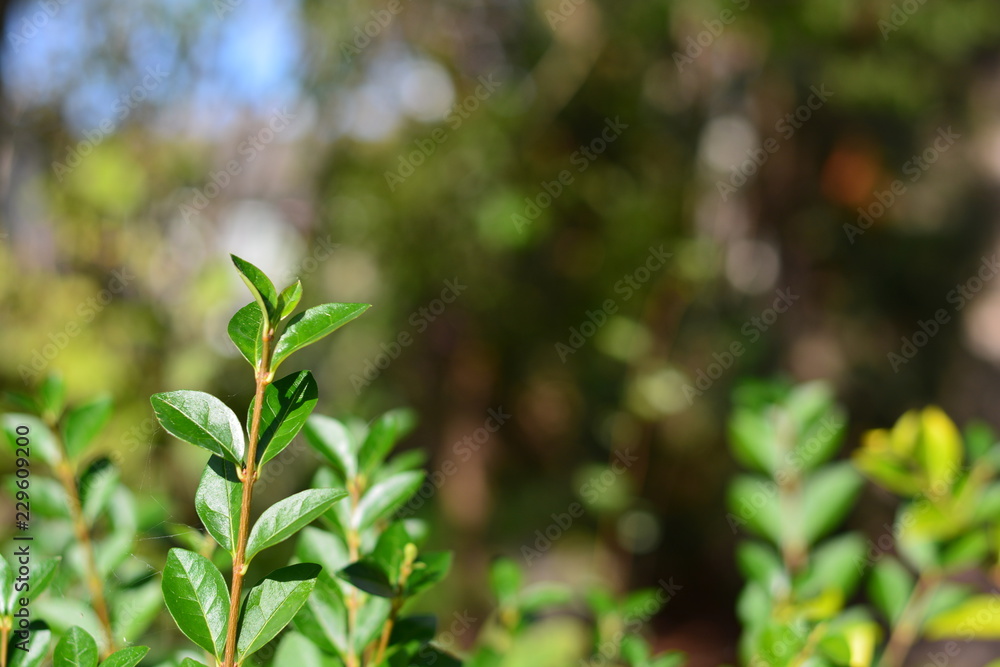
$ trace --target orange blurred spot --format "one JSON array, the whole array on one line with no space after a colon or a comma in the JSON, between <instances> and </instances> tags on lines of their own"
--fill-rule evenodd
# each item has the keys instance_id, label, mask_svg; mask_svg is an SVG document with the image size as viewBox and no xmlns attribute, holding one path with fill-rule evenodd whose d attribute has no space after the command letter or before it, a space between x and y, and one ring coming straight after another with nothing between
<instances>
[{"instance_id":1,"label":"orange blurred spot","mask_svg":"<svg viewBox=\"0 0 1000 667\"><path fill-rule=\"evenodd\" d=\"M882 176L881 161L877 150L866 141L854 138L840 141L831 153L821 171L821 191L825 197L835 203L852 208L865 205L871 200L872 194Z\"/></svg>"}]
</instances>

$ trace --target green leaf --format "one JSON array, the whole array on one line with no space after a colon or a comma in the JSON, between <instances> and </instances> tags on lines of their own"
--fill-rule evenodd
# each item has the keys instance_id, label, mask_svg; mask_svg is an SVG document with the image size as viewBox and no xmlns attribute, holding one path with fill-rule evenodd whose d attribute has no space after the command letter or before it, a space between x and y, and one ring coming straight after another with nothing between
<instances>
[{"instance_id":1,"label":"green leaf","mask_svg":"<svg viewBox=\"0 0 1000 667\"><path fill-rule=\"evenodd\" d=\"M29 624L30 637L27 652L16 649L12 651L12 657L9 667L40 667L47 656L52 642L52 634L47 625L40 621L34 621Z\"/></svg>"},{"instance_id":2,"label":"green leaf","mask_svg":"<svg viewBox=\"0 0 1000 667\"><path fill-rule=\"evenodd\" d=\"M950 489L960 471L963 455L963 448L960 435L955 425L943 411L936 407L929 407L922 410L920 436L916 450L916 457L926 471L932 495L940 495L936 488L940 484Z\"/></svg>"},{"instance_id":3,"label":"green leaf","mask_svg":"<svg viewBox=\"0 0 1000 667\"><path fill-rule=\"evenodd\" d=\"M119 484L120 474L116 467L108 458L99 458L89 465L80 478L80 487L83 515L88 525L92 525L107 507Z\"/></svg>"},{"instance_id":4,"label":"green leaf","mask_svg":"<svg viewBox=\"0 0 1000 667\"><path fill-rule=\"evenodd\" d=\"M15 597L14 582L14 572L9 563L1 554L0 556L0 617L10 614L14 611L14 601ZM1 646L0 650L4 650Z\"/></svg>"},{"instance_id":5,"label":"green leaf","mask_svg":"<svg viewBox=\"0 0 1000 667\"><path fill-rule=\"evenodd\" d=\"M308 443L330 463L343 480L353 480L357 475L358 466L354 442L347 428L340 422L332 418L317 414L309 417L304 428L304 433Z\"/></svg>"},{"instance_id":6,"label":"green leaf","mask_svg":"<svg viewBox=\"0 0 1000 667\"><path fill-rule=\"evenodd\" d=\"M284 359L294 352L316 342L357 317L371 306L367 304L341 304L337 303L317 306L309 309L297 315L290 320L275 348L271 366L272 370L276 369Z\"/></svg>"},{"instance_id":7,"label":"green leaf","mask_svg":"<svg viewBox=\"0 0 1000 667\"><path fill-rule=\"evenodd\" d=\"M265 327L268 328L278 321L278 296L277 291L270 279L258 268L252 264L234 255L230 256L243 281L247 286L260 308L265 317Z\"/></svg>"},{"instance_id":8,"label":"green leaf","mask_svg":"<svg viewBox=\"0 0 1000 667\"><path fill-rule=\"evenodd\" d=\"M540 582L529 586L520 593L518 600L518 607L525 615L551 609L569 604L573 599L573 594L571 588L563 584Z\"/></svg>"},{"instance_id":9,"label":"green leaf","mask_svg":"<svg viewBox=\"0 0 1000 667\"><path fill-rule=\"evenodd\" d=\"M317 403L318 397L317 385L310 371L304 370L284 377L266 387L261 411L260 436L257 448L257 456L262 465L277 455L292 441L304 424ZM253 413L255 401L251 401L249 415ZM249 424L252 417L248 417Z\"/></svg>"},{"instance_id":10,"label":"green leaf","mask_svg":"<svg viewBox=\"0 0 1000 667\"><path fill-rule=\"evenodd\" d=\"M136 667L145 655L149 652L149 648L144 646L133 646L116 651L101 663L101 667Z\"/></svg>"},{"instance_id":11,"label":"green leaf","mask_svg":"<svg viewBox=\"0 0 1000 667\"><path fill-rule=\"evenodd\" d=\"M765 544L753 541L746 541L738 544L736 548L736 562L741 573L748 581L754 581L769 589L775 577L780 577L784 571L784 567L780 557L772 548Z\"/></svg>"},{"instance_id":12,"label":"green leaf","mask_svg":"<svg viewBox=\"0 0 1000 667\"><path fill-rule=\"evenodd\" d=\"M728 503L731 513L729 520L731 526L744 525L777 544L781 542L782 522L778 499L778 490L776 484L770 480L759 476L739 475L729 484Z\"/></svg>"},{"instance_id":13,"label":"green leaf","mask_svg":"<svg viewBox=\"0 0 1000 667\"><path fill-rule=\"evenodd\" d=\"M290 665L297 667L334 667L335 663L333 658L324 655L320 649L304 635L290 631L283 636L275 654L273 665L277 666Z\"/></svg>"},{"instance_id":14,"label":"green leaf","mask_svg":"<svg viewBox=\"0 0 1000 667\"><path fill-rule=\"evenodd\" d=\"M367 490L357 506L352 518L354 530L365 530L379 520L391 514L408 500L415 493L422 483L424 478L424 472L409 472L399 473L376 484Z\"/></svg>"},{"instance_id":15,"label":"green leaf","mask_svg":"<svg viewBox=\"0 0 1000 667\"><path fill-rule=\"evenodd\" d=\"M810 558L807 574L797 587L804 597L814 597L830 589L840 591L845 599L850 597L859 583L867 564L865 558L866 545L862 537L854 533L849 533L831 538L815 548Z\"/></svg>"},{"instance_id":16,"label":"green leaf","mask_svg":"<svg viewBox=\"0 0 1000 667\"><path fill-rule=\"evenodd\" d=\"M521 589L523 577L519 566L511 559L503 557L495 560L490 569L490 583L493 592L501 606L507 606L513 603Z\"/></svg>"},{"instance_id":17,"label":"green leaf","mask_svg":"<svg viewBox=\"0 0 1000 667\"><path fill-rule=\"evenodd\" d=\"M401 566L403 561L406 545L410 542L410 538L402 522L394 522L383 531L369 557L373 561L387 573L390 581L395 582L399 579Z\"/></svg>"},{"instance_id":18,"label":"green leaf","mask_svg":"<svg viewBox=\"0 0 1000 667\"><path fill-rule=\"evenodd\" d=\"M453 556L452 552L433 552L420 555L414 563L412 572L406 581L405 596L413 596L427 589L445 578L452 564Z\"/></svg>"},{"instance_id":19,"label":"green leaf","mask_svg":"<svg viewBox=\"0 0 1000 667\"><path fill-rule=\"evenodd\" d=\"M729 421L729 437L734 455L740 463L756 471L763 472L773 472L777 465L777 451L775 446L776 438L773 425L765 413L745 408L737 408Z\"/></svg>"},{"instance_id":20,"label":"green leaf","mask_svg":"<svg viewBox=\"0 0 1000 667\"><path fill-rule=\"evenodd\" d=\"M282 568L271 573L251 590L244 602L240 625L240 632L237 647L240 662L261 648L277 635L292 619L306 602L316 583L316 578L321 569L317 564L303 563Z\"/></svg>"},{"instance_id":21,"label":"green leaf","mask_svg":"<svg viewBox=\"0 0 1000 667\"><path fill-rule=\"evenodd\" d=\"M380 597L374 597L368 599L358 612L354 638L356 652L362 652L373 640L380 635L391 610L392 602L388 599Z\"/></svg>"},{"instance_id":22,"label":"green leaf","mask_svg":"<svg viewBox=\"0 0 1000 667\"><path fill-rule=\"evenodd\" d=\"M110 600L113 636L124 642L136 641L159 615L163 605L163 599L160 583L153 578L142 584L117 590Z\"/></svg>"},{"instance_id":23,"label":"green leaf","mask_svg":"<svg viewBox=\"0 0 1000 667\"><path fill-rule=\"evenodd\" d=\"M9 413L1 416L3 427L13 451L16 452L18 438L28 438L29 458L36 457L40 458L51 467L56 467L63 458L60 447L53 433L41 419L32 415L16 413ZM18 427L27 427L29 433L24 436L19 435L17 431Z\"/></svg>"},{"instance_id":24,"label":"green leaf","mask_svg":"<svg viewBox=\"0 0 1000 667\"><path fill-rule=\"evenodd\" d=\"M162 591L167 608L180 630L194 643L217 657L222 657L228 624L228 615L230 600L229 593L221 573L209 560L198 554L178 548L170 549L163 573Z\"/></svg>"},{"instance_id":25,"label":"green leaf","mask_svg":"<svg viewBox=\"0 0 1000 667\"><path fill-rule=\"evenodd\" d=\"M104 396L71 409L65 415L62 429L64 445L71 460L77 459L105 425L111 416L112 404L110 397Z\"/></svg>"},{"instance_id":26,"label":"green leaf","mask_svg":"<svg viewBox=\"0 0 1000 667\"><path fill-rule=\"evenodd\" d=\"M804 481L802 513L804 521L805 536L810 544L832 530L843 520L853 507L854 501L862 485L862 479L849 463L840 463L824 467Z\"/></svg>"},{"instance_id":27,"label":"green leaf","mask_svg":"<svg viewBox=\"0 0 1000 667\"><path fill-rule=\"evenodd\" d=\"M243 484L238 478L236 465L217 456L212 456L203 473L195 498L195 508L207 531L221 547L234 555L238 537L243 489Z\"/></svg>"},{"instance_id":28,"label":"green leaf","mask_svg":"<svg viewBox=\"0 0 1000 667\"><path fill-rule=\"evenodd\" d=\"M61 557L54 557L54 558L42 560L35 562L32 567L28 584L27 591L17 592L18 600L21 596L31 601L44 591L51 583L62 559Z\"/></svg>"},{"instance_id":29,"label":"green leaf","mask_svg":"<svg viewBox=\"0 0 1000 667\"><path fill-rule=\"evenodd\" d=\"M383 567L371 560L366 559L350 564L337 574L358 589L375 596L387 598L392 598L396 596L396 587Z\"/></svg>"},{"instance_id":30,"label":"green leaf","mask_svg":"<svg viewBox=\"0 0 1000 667\"><path fill-rule=\"evenodd\" d=\"M885 557L874 566L868 585L868 591L873 603L885 616L889 622L894 624L899 617L910 597L914 587L914 577L899 561L892 557Z\"/></svg>"},{"instance_id":31,"label":"green leaf","mask_svg":"<svg viewBox=\"0 0 1000 667\"><path fill-rule=\"evenodd\" d=\"M988 556L990 549L990 542L984 530L975 530L959 537L951 542L941 553L940 563L943 567L951 571L959 571L981 565Z\"/></svg>"},{"instance_id":32,"label":"green leaf","mask_svg":"<svg viewBox=\"0 0 1000 667\"><path fill-rule=\"evenodd\" d=\"M248 539L246 555L247 564L260 551L279 543L288 538L320 516L336 502L348 495L346 491L339 489L309 489L280 501L266 510L255 524Z\"/></svg>"},{"instance_id":33,"label":"green leaf","mask_svg":"<svg viewBox=\"0 0 1000 667\"><path fill-rule=\"evenodd\" d=\"M204 664L191 658L184 658L181 662L179 667L208 667Z\"/></svg>"},{"instance_id":34,"label":"green leaf","mask_svg":"<svg viewBox=\"0 0 1000 667\"><path fill-rule=\"evenodd\" d=\"M343 658L349 650L348 638L348 611L339 589L325 583L322 578L333 573L322 573L315 589L294 621L295 628L326 652L339 654Z\"/></svg>"},{"instance_id":35,"label":"green leaf","mask_svg":"<svg viewBox=\"0 0 1000 667\"><path fill-rule=\"evenodd\" d=\"M337 573L351 562L347 547L339 537L329 532L308 525L301 531L296 548L296 557L303 562L314 562L322 566L322 571L319 575L319 579L329 584L340 586L335 578Z\"/></svg>"},{"instance_id":36,"label":"green leaf","mask_svg":"<svg viewBox=\"0 0 1000 667\"><path fill-rule=\"evenodd\" d=\"M230 338L240 352L253 368L260 369L263 353L264 320L258 303L254 301L246 305L236 312L230 320L227 329Z\"/></svg>"},{"instance_id":37,"label":"green leaf","mask_svg":"<svg viewBox=\"0 0 1000 667\"><path fill-rule=\"evenodd\" d=\"M176 391L152 395L151 402L158 419L163 427L175 437L205 449L236 464L243 464L244 442L242 428L235 414L217 398L207 393L195 391Z\"/></svg>"},{"instance_id":38,"label":"green leaf","mask_svg":"<svg viewBox=\"0 0 1000 667\"><path fill-rule=\"evenodd\" d=\"M382 463L397 442L415 426L415 415L411 410L403 409L397 409L384 414L372 424L364 441L358 451L358 466L361 473L367 475Z\"/></svg>"},{"instance_id":39,"label":"green leaf","mask_svg":"<svg viewBox=\"0 0 1000 667\"><path fill-rule=\"evenodd\" d=\"M96 642L91 635L79 626L74 626L67 632L57 644L54 654L54 667L97 667L98 661L98 648Z\"/></svg>"},{"instance_id":40,"label":"green leaf","mask_svg":"<svg viewBox=\"0 0 1000 667\"><path fill-rule=\"evenodd\" d=\"M65 385L61 376L57 374L50 374L43 379L38 391L39 402L43 415L52 423L56 422L62 415L65 403Z\"/></svg>"},{"instance_id":41,"label":"green leaf","mask_svg":"<svg viewBox=\"0 0 1000 667\"><path fill-rule=\"evenodd\" d=\"M953 638L961 638L967 641L993 639L1000 639L1000 616L997 612L997 596L984 594L972 597L963 603L928 620L924 626L924 635L931 640L937 640Z\"/></svg>"},{"instance_id":42,"label":"green leaf","mask_svg":"<svg viewBox=\"0 0 1000 667\"><path fill-rule=\"evenodd\" d=\"M303 291L301 281L297 281L283 290L279 296L279 303L280 319L284 319L291 315L300 301Z\"/></svg>"}]
</instances>

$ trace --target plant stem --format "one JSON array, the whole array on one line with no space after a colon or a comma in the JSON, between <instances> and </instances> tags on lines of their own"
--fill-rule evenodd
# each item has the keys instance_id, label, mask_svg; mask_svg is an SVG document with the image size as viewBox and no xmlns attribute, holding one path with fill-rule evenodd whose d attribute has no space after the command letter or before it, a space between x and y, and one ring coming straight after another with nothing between
<instances>
[{"instance_id":1,"label":"plant stem","mask_svg":"<svg viewBox=\"0 0 1000 667\"><path fill-rule=\"evenodd\" d=\"M923 573L918 580L895 626L892 630L889 640L879 662L879 667L901 667L905 660L913 644L919 636L920 624L927 603L938 583L940 576Z\"/></svg>"},{"instance_id":2,"label":"plant stem","mask_svg":"<svg viewBox=\"0 0 1000 667\"><path fill-rule=\"evenodd\" d=\"M348 647L345 659L346 667L359 667L358 658L355 647L355 633L359 598L357 589L351 587L346 603L348 611ZM360 536L356 530L348 527L347 538L350 563L359 560L360 544ZM353 516L361 496L360 489L357 484L357 480L347 480L347 486L350 494L352 525L353 523Z\"/></svg>"},{"instance_id":3,"label":"plant stem","mask_svg":"<svg viewBox=\"0 0 1000 667\"><path fill-rule=\"evenodd\" d=\"M378 645L373 664L376 666L380 664L384 657L395 622L400 608L402 604L402 598L395 598L393 601L390 614L385 623L383 629Z\"/></svg>"},{"instance_id":4,"label":"plant stem","mask_svg":"<svg viewBox=\"0 0 1000 667\"><path fill-rule=\"evenodd\" d=\"M102 654L105 658L114 652L115 647L110 617L104 593L103 581L98 571L91 538L82 509L78 485L64 445L60 439L62 459L55 467L55 472L66 492L70 514L76 536L83 557L84 571L84 578L91 595L91 601L101 627L105 642L105 650Z\"/></svg>"},{"instance_id":5,"label":"plant stem","mask_svg":"<svg viewBox=\"0 0 1000 667\"><path fill-rule=\"evenodd\" d=\"M257 476L256 451L260 433L261 413L265 389L271 382L269 347L273 334L273 329L264 333L260 368L256 371L256 388L248 442L245 457L246 462L242 471L241 480L243 485L239 529L233 566L228 623L223 667L236 667L235 657L237 646L239 616L243 586L247 568L245 560L247 542L249 535L251 506L253 489Z\"/></svg>"}]
</instances>

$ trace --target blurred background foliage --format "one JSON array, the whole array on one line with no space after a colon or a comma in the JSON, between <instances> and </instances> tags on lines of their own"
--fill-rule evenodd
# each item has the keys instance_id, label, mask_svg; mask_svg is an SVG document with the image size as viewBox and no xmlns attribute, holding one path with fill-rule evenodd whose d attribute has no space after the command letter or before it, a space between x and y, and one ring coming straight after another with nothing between
<instances>
[{"instance_id":1,"label":"blurred background foliage","mask_svg":"<svg viewBox=\"0 0 1000 667\"><path fill-rule=\"evenodd\" d=\"M0 382L18 391L52 370L64 374L72 400L108 390L118 406L105 448L122 456L132 491L147 503L146 528L166 536L168 521L196 523L189 504L201 466L153 425L148 395L184 387L211 391L243 409L253 387L225 333L225 323L247 299L226 254L245 256L284 284L299 275L313 301L369 301L371 312L296 363L316 369L326 413L371 417L392 406L411 405L422 419L407 445L430 451L432 472L452 460L458 467L419 511L436 520L435 538L459 551L444 609L482 608L485 566L497 552L515 557L575 501L590 510L528 568L531 578L604 579L622 591L670 577L685 587L656 621L662 646L689 650L695 665L734 659L736 646L734 536L725 518L724 487L736 467L724 451L730 389L741 376L831 380L850 415L849 443L865 428L888 425L907 408L937 401L961 423L976 415L999 423L992 408L1000 397L1000 284L988 277L950 299L997 251L995 187L1000 176L1000 6L990 0L785 2L664 0L613 3L595 0L375 2L36 0L4 2L0 160ZM466 457L455 445L487 423L492 408L512 416ZM276 483L275 497L305 482L314 466L304 452ZM852 523L876 526L892 517L890 502L868 490L870 509ZM912 166L947 128L959 136L922 169ZM920 346L915 333L941 308L948 317ZM638 457L623 476L608 472L617 451ZM653 248L671 254L662 268L642 273ZM782 290L798 295L786 313L769 312ZM585 335L608 299L615 310L591 337ZM144 542L151 563L161 562L166 539ZM435 302L452 284L463 286L452 303ZM621 131L596 154L608 122ZM917 353L896 364L887 355L906 352L905 336ZM547 200L564 169L573 179ZM871 214L870 228L860 228L859 208Z\"/></svg>"}]
</instances>

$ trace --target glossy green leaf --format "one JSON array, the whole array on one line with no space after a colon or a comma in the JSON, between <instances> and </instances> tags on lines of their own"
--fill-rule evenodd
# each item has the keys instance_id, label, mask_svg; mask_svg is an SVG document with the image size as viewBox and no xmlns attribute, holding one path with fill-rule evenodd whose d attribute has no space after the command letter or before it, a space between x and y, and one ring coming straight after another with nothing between
<instances>
[{"instance_id":1,"label":"glossy green leaf","mask_svg":"<svg viewBox=\"0 0 1000 667\"><path fill-rule=\"evenodd\" d=\"M297 281L283 290L279 296L279 303L280 319L284 319L291 315L297 306L301 299L303 292L301 281Z\"/></svg>"},{"instance_id":2,"label":"glossy green leaf","mask_svg":"<svg viewBox=\"0 0 1000 667\"><path fill-rule=\"evenodd\" d=\"M271 369L275 369L291 354L321 339L365 312L370 306L366 304L341 304L337 303L317 306L309 309L291 318L277 343L272 360Z\"/></svg>"},{"instance_id":3,"label":"glossy green leaf","mask_svg":"<svg viewBox=\"0 0 1000 667\"><path fill-rule=\"evenodd\" d=\"M63 420L62 432L64 445L70 459L74 460L78 458L106 424L111 415L112 403L110 397L105 396L67 410Z\"/></svg>"},{"instance_id":4,"label":"glossy green leaf","mask_svg":"<svg viewBox=\"0 0 1000 667\"><path fill-rule=\"evenodd\" d=\"M874 565L868 585L868 591L873 603L884 615L890 623L894 623L898 619L910 597L914 587L914 577L899 561L892 557L885 556Z\"/></svg>"},{"instance_id":5,"label":"glossy green leaf","mask_svg":"<svg viewBox=\"0 0 1000 667\"><path fill-rule=\"evenodd\" d=\"M266 387L261 411L260 436L257 448L258 461L263 464L278 455L294 438L299 432L317 403L318 397L318 388L311 372L304 370L279 379ZM255 401L251 401L248 414L252 415Z\"/></svg>"},{"instance_id":6,"label":"glossy green leaf","mask_svg":"<svg viewBox=\"0 0 1000 667\"><path fill-rule=\"evenodd\" d=\"M243 489L243 485L238 477L236 465L217 456L212 456L204 471L195 496L195 508L207 531L223 549L234 555L238 537Z\"/></svg>"},{"instance_id":7,"label":"glossy green leaf","mask_svg":"<svg viewBox=\"0 0 1000 667\"><path fill-rule=\"evenodd\" d=\"M108 458L101 458L92 462L83 473L80 478L80 491L83 515L88 525L92 525L96 520L106 509L120 482L120 474L116 466Z\"/></svg>"},{"instance_id":8,"label":"glossy green leaf","mask_svg":"<svg viewBox=\"0 0 1000 667\"><path fill-rule=\"evenodd\" d=\"M415 415L411 410L403 409L396 409L388 412L377 418L371 426L365 439L359 448L357 457L360 472L367 475L383 462L396 443L412 429L416 422Z\"/></svg>"},{"instance_id":9,"label":"glossy green leaf","mask_svg":"<svg viewBox=\"0 0 1000 667\"><path fill-rule=\"evenodd\" d=\"M379 597L392 598L396 596L397 590L388 573L378 564L371 560L362 560L349 565L337 574L360 590Z\"/></svg>"},{"instance_id":10,"label":"glossy green leaf","mask_svg":"<svg viewBox=\"0 0 1000 667\"><path fill-rule=\"evenodd\" d=\"M134 646L119 650L112 654L101 663L101 667L136 667L145 655L149 652L149 648L144 646Z\"/></svg>"},{"instance_id":11,"label":"glossy green leaf","mask_svg":"<svg viewBox=\"0 0 1000 667\"><path fill-rule=\"evenodd\" d=\"M175 391L152 395L151 401L158 420L165 429L177 438L203 448L236 464L242 464L244 453L244 440L242 428L236 415L220 400L207 393L195 391Z\"/></svg>"},{"instance_id":12,"label":"glossy green leaf","mask_svg":"<svg viewBox=\"0 0 1000 667\"><path fill-rule=\"evenodd\" d=\"M406 581L405 592L406 596L414 596L444 579L451 567L453 556L452 552L432 552L420 555L414 563L412 572Z\"/></svg>"},{"instance_id":13,"label":"glossy green leaf","mask_svg":"<svg viewBox=\"0 0 1000 667\"><path fill-rule=\"evenodd\" d=\"M402 522L394 522L385 529L379 537L374 548L371 552L370 559L387 573L390 581L394 582L398 581L406 547L410 542L410 538Z\"/></svg>"},{"instance_id":14,"label":"glossy green leaf","mask_svg":"<svg viewBox=\"0 0 1000 667\"><path fill-rule=\"evenodd\" d=\"M229 592L221 573L209 560L198 554L178 548L170 549L163 573L162 591L167 608L179 628L191 641L217 657L222 657L228 624Z\"/></svg>"},{"instance_id":15,"label":"glossy green leaf","mask_svg":"<svg viewBox=\"0 0 1000 667\"><path fill-rule=\"evenodd\" d=\"M16 452L18 438L28 438L29 458L42 460L50 466L55 467L63 458L59 444L53 433L41 419L32 415L16 413L8 413L0 416L12 452ZM27 427L29 433L23 436L17 433L18 427Z\"/></svg>"},{"instance_id":16,"label":"glossy green leaf","mask_svg":"<svg viewBox=\"0 0 1000 667\"><path fill-rule=\"evenodd\" d=\"M247 563L260 551L287 539L321 515L337 501L347 496L347 492L340 489L308 489L280 501L269 508L263 513L251 530L247 545L246 559Z\"/></svg>"},{"instance_id":17,"label":"glossy green leaf","mask_svg":"<svg viewBox=\"0 0 1000 667\"><path fill-rule=\"evenodd\" d=\"M258 268L249 262L231 254L231 258L243 281L247 286L254 298L265 315L265 323L270 322L272 327L278 318L278 293L270 279Z\"/></svg>"},{"instance_id":18,"label":"glossy green leaf","mask_svg":"<svg viewBox=\"0 0 1000 667\"><path fill-rule=\"evenodd\" d=\"M229 322L227 330L230 338L242 355L255 369L259 369L263 354L263 336L264 320L258 304L255 300L243 307L235 313Z\"/></svg>"},{"instance_id":19,"label":"glossy green leaf","mask_svg":"<svg viewBox=\"0 0 1000 667\"><path fill-rule=\"evenodd\" d=\"M309 417L304 428L304 433L308 443L332 465L343 480L353 480L357 475L358 466L355 446L352 438L347 428L340 422L332 418L317 414Z\"/></svg>"},{"instance_id":20,"label":"glossy green leaf","mask_svg":"<svg viewBox=\"0 0 1000 667\"><path fill-rule=\"evenodd\" d=\"M306 601L316 584L316 578L321 568L316 564L303 563L282 568L271 573L251 590L244 601L237 647L239 661L256 652L275 637L293 618Z\"/></svg>"},{"instance_id":21,"label":"glossy green leaf","mask_svg":"<svg viewBox=\"0 0 1000 667\"><path fill-rule=\"evenodd\" d=\"M368 599L358 612L354 638L354 647L356 651L360 652L379 636L391 611L392 602L388 598L378 597L373 597Z\"/></svg>"},{"instance_id":22,"label":"glossy green leaf","mask_svg":"<svg viewBox=\"0 0 1000 667\"><path fill-rule=\"evenodd\" d=\"M358 530L365 530L380 519L387 517L399 508L415 493L422 483L424 478L424 473L415 471L397 474L376 484L367 490L357 506L352 518L354 528Z\"/></svg>"},{"instance_id":23,"label":"glossy green leaf","mask_svg":"<svg viewBox=\"0 0 1000 667\"><path fill-rule=\"evenodd\" d=\"M96 641L87 631L78 626L74 626L62 637L56 646L54 654L54 667L97 667L98 661L98 649Z\"/></svg>"},{"instance_id":24,"label":"glossy green leaf","mask_svg":"<svg viewBox=\"0 0 1000 667\"><path fill-rule=\"evenodd\" d=\"M804 481L802 512L806 540L812 543L838 526L851 510L863 481L850 464L841 463L826 466Z\"/></svg>"},{"instance_id":25,"label":"glossy green leaf","mask_svg":"<svg viewBox=\"0 0 1000 667\"><path fill-rule=\"evenodd\" d=\"M28 650L13 649L11 657L10 667L41 667L48 654L52 644L53 636L47 625L40 621L34 621L29 624L30 639L28 641ZM16 643L16 637L11 643Z\"/></svg>"}]
</instances>

